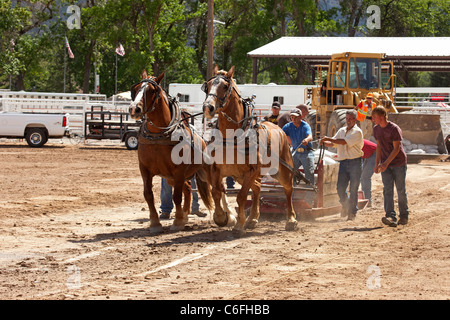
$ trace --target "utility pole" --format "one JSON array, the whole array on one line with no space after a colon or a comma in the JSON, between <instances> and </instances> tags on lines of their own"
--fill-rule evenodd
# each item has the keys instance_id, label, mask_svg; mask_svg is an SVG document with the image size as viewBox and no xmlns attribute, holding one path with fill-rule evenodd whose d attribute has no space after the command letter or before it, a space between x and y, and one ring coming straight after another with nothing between
<instances>
[{"instance_id":1,"label":"utility pole","mask_svg":"<svg viewBox=\"0 0 450 320\"><path fill-rule=\"evenodd\" d=\"M209 80L213 75L212 76L213 68L213 61L214 51L213 47L214 29L214 0L208 0L208 6L207 25L208 29L207 36L207 79L205 80Z\"/></svg>"}]
</instances>

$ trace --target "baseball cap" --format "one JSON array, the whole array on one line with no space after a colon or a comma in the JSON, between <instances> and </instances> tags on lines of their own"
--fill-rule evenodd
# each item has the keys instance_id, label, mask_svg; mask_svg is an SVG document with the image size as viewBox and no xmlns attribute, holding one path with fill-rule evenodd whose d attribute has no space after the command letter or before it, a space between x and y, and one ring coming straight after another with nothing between
<instances>
[{"instance_id":1,"label":"baseball cap","mask_svg":"<svg viewBox=\"0 0 450 320\"><path fill-rule=\"evenodd\" d=\"M290 115L293 116L301 116L302 114L301 110L300 110L296 108L295 108L291 110Z\"/></svg>"},{"instance_id":2,"label":"baseball cap","mask_svg":"<svg viewBox=\"0 0 450 320\"><path fill-rule=\"evenodd\" d=\"M276 101L274 103L273 101L272 108L274 108L280 109L280 103Z\"/></svg>"}]
</instances>

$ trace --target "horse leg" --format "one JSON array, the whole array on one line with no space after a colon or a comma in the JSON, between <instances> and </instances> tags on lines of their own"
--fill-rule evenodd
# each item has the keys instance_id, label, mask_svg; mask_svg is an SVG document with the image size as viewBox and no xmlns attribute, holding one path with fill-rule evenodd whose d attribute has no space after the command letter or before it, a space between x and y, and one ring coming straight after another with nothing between
<instances>
[{"instance_id":1,"label":"horse leg","mask_svg":"<svg viewBox=\"0 0 450 320\"><path fill-rule=\"evenodd\" d=\"M215 205L213 218L215 223L220 227L233 227L236 223L236 218L232 215L228 205L225 190L220 173L217 167L213 166L211 170L211 182L212 188L211 192Z\"/></svg>"},{"instance_id":2,"label":"horse leg","mask_svg":"<svg viewBox=\"0 0 450 320\"><path fill-rule=\"evenodd\" d=\"M254 182L251 187L252 191L252 205L250 213L246 221L245 226L246 229L254 229L257 225L260 214L260 197L261 185L260 178L259 178L254 181Z\"/></svg>"},{"instance_id":3,"label":"horse leg","mask_svg":"<svg viewBox=\"0 0 450 320\"><path fill-rule=\"evenodd\" d=\"M154 197L152 189L152 181L153 177L145 170L141 170L142 178L143 178L144 190L143 194L146 201L148 205L150 213L149 217L150 219L150 233L154 234L162 232L162 226L159 219L159 216L155 207L154 201Z\"/></svg>"},{"instance_id":4,"label":"horse leg","mask_svg":"<svg viewBox=\"0 0 450 320\"><path fill-rule=\"evenodd\" d=\"M186 224L188 219L187 215L183 209L181 204L182 202L182 196L184 192L185 198L184 207L189 206L190 208L191 198L191 189L190 185L183 180L179 180L175 182L173 196L173 200L176 209L174 222L170 229L173 231L178 231L183 230Z\"/></svg>"},{"instance_id":5,"label":"horse leg","mask_svg":"<svg viewBox=\"0 0 450 320\"><path fill-rule=\"evenodd\" d=\"M259 176L259 170L255 169L252 169L244 175L244 177L241 189L237 195L238 213L238 220L236 225L233 230L240 235L245 234L244 225L246 221L245 213L244 208L245 210L245 205L248 195L250 188L254 183L255 179ZM252 210L258 210L253 208L255 205L255 200L252 205ZM258 198L258 203L257 207L259 207L259 195Z\"/></svg>"},{"instance_id":6,"label":"horse leg","mask_svg":"<svg viewBox=\"0 0 450 320\"><path fill-rule=\"evenodd\" d=\"M292 195L294 190L292 182L293 175L290 170L284 167L285 166L280 166L279 170L280 174L278 179L281 185L283 186L286 197L286 205L287 203L286 210L286 221L285 230L289 231L298 230L298 223L296 219L296 215L293 208L293 204Z\"/></svg>"},{"instance_id":7,"label":"horse leg","mask_svg":"<svg viewBox=\"0 0 450 320\"><path fill-rule=\"evenodd\" d=\"M230 209L229 209L225 192L222 184L221 187L215 187L214 185L211 191L215 204L215 208L213 218L214 222L220 227L231 227L235 226L236 222L236 218L232 215Z\"/></svg>"}]
</instances>

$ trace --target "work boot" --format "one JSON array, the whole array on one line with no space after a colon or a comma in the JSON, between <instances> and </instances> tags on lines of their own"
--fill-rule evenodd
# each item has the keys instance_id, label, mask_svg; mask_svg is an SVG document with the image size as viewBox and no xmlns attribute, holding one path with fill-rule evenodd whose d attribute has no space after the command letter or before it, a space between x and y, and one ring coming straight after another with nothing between
<instances>
[{"instance_id":1,"label":"work boot","mask_svg":"<svg viewBox=\"0 0 450 320\"><path fill-rule=\"evenodd\" d=\"M350 213L349 213L347 217L347 221L354 221L356 218L356 214Z\"/></svg>"},{"instance_id":2,"label":"work boot","mask_svg":"<svg viewBox=\"0 0 450 320\"><path fill-rule=\"evenodd\" d=\"M160 215L160 219L164 219L165 220L170 219L170 212L161 212Z\"/></svg>"},{"instance_id":3,"label":"work boot","mask_svg":"<svg viewBox=\"0 0 450 320\"><path fill-rule=\"evenodd\" d=\"M397 227L397 223L395 218L391 217L384 217L383 216L382 221L385 225L387 225L391 227Z\"/></svg>"},{"instance_id":4,"label":"work boot","mask_svg":"<svg viewBox=\"0 0 450 320\"><path fill-rule=\"evenodd\" d=\"M207 215L208 214L200 211L195 211L197 212L191 212L192 215L197 215L199 217L206 217Z\"/></svg>"},{"instance_id":5,"label":"work boot","mask_svg":"<svg viewBox=\"0 0 450 320\"><path fill-rule=\"evenodd\" d=\"M398 225L404 225L408 224L408 218L401 217L398 222Z\"/></svg>"}]
</instances>

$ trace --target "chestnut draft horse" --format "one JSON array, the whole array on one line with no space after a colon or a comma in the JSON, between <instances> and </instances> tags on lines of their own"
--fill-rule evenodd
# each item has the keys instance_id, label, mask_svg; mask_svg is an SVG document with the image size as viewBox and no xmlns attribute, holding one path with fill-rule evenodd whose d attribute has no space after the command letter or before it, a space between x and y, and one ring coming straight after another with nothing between
<instances>
[{"instance_id":1,"label":"chestnut draft horse","mask_svg":"<svg viewBox=\"0 0 450 320\"><path fill-rule=\"evenodd\" d=\"M169 185L174 186L173 199L176 209L175 218L170 230L177 231L182 230L187 222L191 206L191 188L188 182L196 173L197 187L203 202L210 211L213 207L210 187L207 183L207 173L203 167L202 163L197 163L191 158L181 163L176 159L172 158L172 150L180 143L179 135L185 136L189 147L193 146L192 141L203 150L207 146L202 138L185 126L181 118L181 113L177 102L173 99L161 88L160 83L164 76L164 72L156 78L148 75L145 69L141 75L142 80L131 87L131 96L133 101L129 108L130 116L135 119L144 119L138 138L139 145L138 152L139 167L143 181L145 199L148 204L150 212L150 233L158 233L163 230L155 206L152 188L152 178L157 175L166 179ZM175 134L179 134L175 140L171 137ZM182 194L184 194L184 203L182 208Z\"/></svg>"},{"instance_id":2,"label":"chestnut draft horse","mask_svg":"<svg viewBox=\"0 0 450 320\"><path fill-rule=\"evenodd\" d=\"M297 230L297 223L292 201L293 185L293 162L286 135L278 126L268 122L256 123L251 114L250 108L241 97L238 89L233 79L234 66L227 72L222 70L218 71L217 65L214 71L215 75L204 84L202 88L207 95L203 105L204 118L211 119L218 113L218 129L223 140L218 143L222 146L227 146L227 152L223 152L223 159L215 159L211 166L212 195L215 203L214 220L218 226L229 225L229 219L236 220L228 212L224 211L220 205L220 194L225 191L222 181L224 177L231 176L241 184L242 188L237 194L238 212L238 220L234 227L234 231L240 234L244 234L246 229L255 228L259 218L259 198L261 187L261 178L263 169L271 166L269 174L280 182L285 192L287 205L287 215L286 230ZM235 142L249 136L251 130L258 138L259 149L248 150L255 145L249 142L240 145ZM250 214L246 220L244 208L250 188L253 199ZM230 157L228 151L231 144L234 155ZM207 148L221 147L212 143ZM255 156L256 161L251 161L251 156ZM266 161L270 153L270 164ZM241 158L245 156L245 164ZM241 161L236 161L240 155Z\"/></svg>"}]
</instances>

